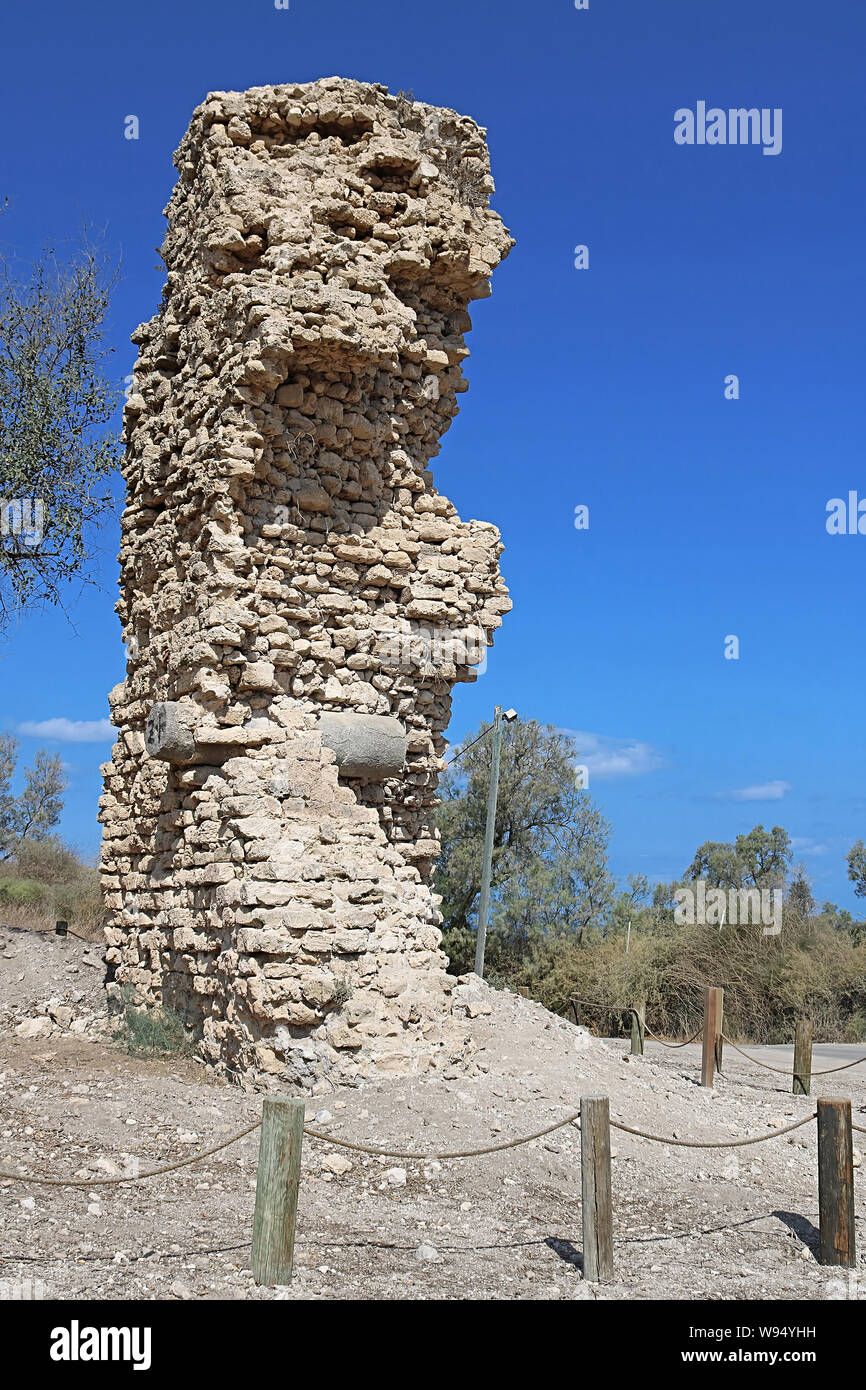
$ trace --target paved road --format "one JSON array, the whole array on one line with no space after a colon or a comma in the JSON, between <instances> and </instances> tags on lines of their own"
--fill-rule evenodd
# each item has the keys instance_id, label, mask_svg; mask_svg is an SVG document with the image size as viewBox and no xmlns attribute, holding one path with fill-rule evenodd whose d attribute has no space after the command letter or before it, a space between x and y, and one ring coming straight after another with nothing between
<instances>
[{"instance_id":1,"label":"paved road","mask_svg":"<svg viewBox=\"0 0 866 1390\"><path fill-rule=\"evenodd\" d=\"M823 1043L813 1045L813 1067L816 1071L849 1063L859 1056L866 1058L866 1044ZM793 1046L789 1044L775 1045L740 1043L741 1047L761 1062L780 1068L793 1068ZM646 1045L646 1056L679 1060L686 1065L700 1066L701 1048L697 1042L673 1051L647 1038ZM731 1074L741 1071L748 1073L763 1071L760 1067L751 1068L745 1057L726 1044L724 1050L724 1066ZM605 1039L612 1046L629 1052L630 1044L628 1038ZM866 1064L861 1068L849 1068L849 1073L858 1073L866 1080ZM771 1073L763 1072L768 1078Z\"/></svg>"}]
</instances>

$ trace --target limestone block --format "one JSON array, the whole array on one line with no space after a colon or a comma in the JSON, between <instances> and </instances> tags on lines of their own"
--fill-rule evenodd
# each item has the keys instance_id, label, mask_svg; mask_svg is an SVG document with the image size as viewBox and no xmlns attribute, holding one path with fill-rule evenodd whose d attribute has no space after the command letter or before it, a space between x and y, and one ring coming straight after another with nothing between
<instances>
[{"instance_id":1,"label":"limestone block","mask_svg":"<svg viewBox=\"0 0 866 1390\"><path fill-rule=\"evenodd\" d=\"M149 756L171 763L187 763L195 757L196 748L190 713L185 705L175 702L157 702L150 708L145 727L145 745Z\"/></svg>"},{"instance_id":2,"label":"limestone block","mask_svg":"<svg viewBox=\"0 0 866 1390\"><path fill-rule=\"evenodd\" d=\"M319 717L319 726L323 743L334 751L341 777L377 781L401 774L406 758L406 734L403 725L396 719L390 716L350 713L338 713L327 711Z\"/></svg>"}]
</instances>

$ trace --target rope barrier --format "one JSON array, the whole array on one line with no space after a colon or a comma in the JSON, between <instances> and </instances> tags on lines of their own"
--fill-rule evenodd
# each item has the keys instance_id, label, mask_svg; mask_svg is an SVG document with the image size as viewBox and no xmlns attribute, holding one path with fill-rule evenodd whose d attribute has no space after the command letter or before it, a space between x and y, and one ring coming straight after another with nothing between
<instances>
[{"instance_id":1,"label":"rope barrier","mask_svg":"<svg viewBox=\"0 0 866 1390\"><path fill-rule=\"evenodd\" d=\"M818 1076L830 1074L847 1069L860 1064L866 1061L866 1056L840 1066L819 1071L812 1071L811 1076Z\"/></svg>"},{"instance_id":2,"label":"rope barrier","mask_svg":"<svg viewBox=\"0 0 866 1390\"><path fill-rule=\"evenodd\" d=\"M673 1050L683 1047L692 1043L702 1034L703 1029L699 1028L695 1034L690 1038L682 1042L674 1044L665 1041L653 1033L649 1028L644 1025L644 1030L647 1035L663 1046Z\"/></svg>"},{"instance_id":3,"label":"rope barrier","mask_svg":"<svg viewBox=\"0 0 866 1390\"><path fill-rule=\"evenodd\" d=\"M509 1141L461 1151L403 1151L363 1145L304 1127L304 1134L310 1138L371 1156L397 1158L405 1161L450 1160L482 1156L513 1149L548 1135L579 1120L580 1114L578 1109L549 1126ZM135 1182L163 1175L194 1164L228 1147L261 1126L260 1120L220 1143L188 1158L144 1173L114 1177L83 1179L56 1179L0 1171L0 1180L61 1187L89 1187ZM735 1148L762 1142L791 1132L816 1119L816 1112L790 1125L767 1134L734 1141L691 1141L656 1135L611 1119L611 1127L654 1142L689 1148ZM851 1126L858 1131L866 1133L857 1126Z\"/></svg>"},{"instance_id":4,"label":"rope barrier","mask_svg":"<svg viewBox=\"0 0 866 1390\"><path fill-rule=\"evenodd\" d=\"M429 1159L444 1160L481 1156L518 1147L549 1134L574 1122L580 1115L579 1109L551 1125L516 1139L465 1151L432 1152L426 1151L407 1152L362 1145L342 1139L305 1127L304 1132L307 1137L373 1156L391 1157L412 1161ZM173 1164L143 1173L116 1177L85 1179L55 1179L39 1177L31 1174L15 1174L0 1170L0 1180L27 1182L51 1186L89 1187L134 1182L166 1174L191 1165L222 1150L260 1127L260 1120L214 1147Z\"/></svg>"},{"instance_id":5,"label":"rope barrier","mask_svg":"<svg viewBox=\"0 0 866 1390\"><path fill-rule=\"evenodd\" d=\"M577 1018L576 1005L598 1009L610 1013L628 1012L637 1017L637 1010L631 1005L607 1005L573 996L567 1001L572 1007ZM778 1068L766 1063L746 1052L725 1034L721 1033L723 1040L749 1060L766 1069L790 1077L794 1075L792 1070ZM690 1038L678 1043L669 1043L654 1033L645 1023L642 1028L646 1035L664 1047L675 1050L694 1043L702 1034L703 1027L699 1028ZM866 1055L839 1066L808 1073L812 1077L827 1075L842 1071L866 1062ZM798 1071L797 1075L807 1075Z\"/></svg>"},{"instance_id":6,"label":"rope barrier","mask_svg":"<svg viewBox=\"0 0 866 1390\"><path fill-rule=\"evenodd\" d=\"M816 1112L786 1127L774 1130L768 1134L751 1137L736 1141L690 1141L654 1135L610 1119L611 1127L651 1141L677 1146L702 1149L715 1148L729 1148L742 1147L766 1141L791 1132L809 1123L817 1118Z\"/></svg>"},{"instance_id":7,"label":"rope barrier","mask_svg":"<svg viewBox=\"0 0 866 1390\"><path fill-rule=\"evenodd\" d=\"M303 1132L309 1138L370 1156L400 1159L406 1161L440 1160L444 1161L477 1157L510 1150L544 1137L579 1120L581 1111L576 1110L556 1122L518 1138L461 1151L406 1151L362 1144L333 1136L305 1126ZM131 1183L164 1175L195 1164L223 1150L258 1129L262 1122L258 1120L216 1145L185 1159L142 1173L102 1178L74 1179L45 1178L30 1174L16 1174L0 1170L0 1180L59 1187L90 1187ZM697 1149L720 1149L744 1147L790 1133L817 1119L815 1113L783 1128L741 1140L711 1141L693 1141L653 1134L612 1119L610 1123L613 1128L653 1142ZM611 1006L573 996L568 1001L577 1016L577 1005L598 1009L608 1013L627 1012L637 1016L637 1010L630 1006ZM746 1052L722 1032L722 1039L747 1059L768 1070L787 1076L793 1073L763 1062ZM667 1043L645 1028L649 1036L668 1048L681 1048L695 1041L703 1030L699 1029L691 1038L676 1044ZM847 1069L866 1060L863 1056L852 1062L811 1075L823 1075ZM853 1130L866 1134L866 1129L853 1125Z\"/></svg>"},{"instance_id":8,"label":"rope barrier","mask_svg":"<svg viewBox=\"0 0 866 1390\"><path fill-rule=\"evenodd\" d=\"M28 1174L23 1175L0 1171L0 1179L61 1187L89 1187L111 1185L140 1181L172 1172L191 1165L224 1149L260 1127L262 1120L258 1120L250 1126L213 1147L170 1165L143 1173L114 1177L86 1179L51 1179Z\"/></svg>"},{"instance_id":9,"label":"rope barrier","mask_svg":"<svg viewBox=\"0 0 866 1390\"><path fill-rule=\"evenodd\" d=\"M460 1160L506 1152L534 1142L576 1123L579 1129L583 1200L581 1209L584 1253L583 1278L595 1284L614 1280L613 1215L610 1195L611 1129L651 1142L694 1150L734 1150L787 1136L818 1120L821 1262L844 1264L855 1264L853 1196L850 1169L852 1131L866 1135L866 1129L852 1124L850 1100L818 1099L818 1110L783 1126L771 1121L767 1132L722 1140L694 1140L652 1133L610 1117L609 1097L582 1096L579 1108L528 1134L464 1150L403 1150L358 1143L306 1125L304 1098L264 1102L261 1118L211 1147L161 1167L117 1176L63 1179L0 1171L0 1181L73 1189L129 1184L165 1175L196 1165L261 1129L253 1220L250 1266L256 1285L287 1285L291 1280L296 1217L301 1176L301 1136L355 1153L410 1163ZM784 1076L792 1074L754 1058L721 1032L723 990L707 987L704 1028L680 1043L657 1042L674 1049L690 1045L704 1032L701 1084L711 1085L714 1064L721 1074L721 1047L723 1040L748 1060ZM643 1052L645 1028L641 1008L623 1007L632 1017L632 1050ZM615 1013L620 1009L571 996L569 1002L579 1023L578 1005ZM865 1057L811 1075L822 1076L861 1064ZM339 1159L326 1160L324 1164L339 1167ZM406 1180L405 1170L397 1169L394 1174ZM408 1142L420 1142L417 1133L409 1136ZM353 1165L342 1159L344 1170L351 1171ZM714 1056L708 1053L712 1034ZM798 1044L804 1036L798 1024ZM321 1119L333 1118L323 1110Z\"/></svg>"},{"instance_id":10,"label":"rope barrier","mask_svg":"<svg viewBox=\"0 0 866 1390\"><path fill-rule=\"evenodd\" d=\"M755 1064L765 1069L788 1077L792 1077L792 1071L787 1069L781 1069L766 1063L746 1052L722 1032L721 1036L724 1042L729 1045L742 1055Z\"/></svg>"},{"instance_id":11,"label":"rope barrier","mask_svg":"<svg viewBox=\"0 0 866 1390\"><path fill-rule=\"evenodd\" d=\"M304 1133L309 1137L368 1155L397 1158L412 1161L427 1159L442 1160L475 1157L515 1148L551 1133L572 1123L579 1118L580 1110L573 1112L565 1118L551 1125L528 1135L512 1140L472 1150L433 1153L424 1151L404 1152L366 1146L337 1138L305 1127Z\"/></svg>"},{"instance_id":12,"label":"rope barrier","mask_svg":"<svg viewBox=\"0 0 866 1390\"><path fill-rule=\"evenodd\" d=\"M742 1055L755 1064L773 1072L790 1077L794 1075L793 1070L789 1069L780 1069L764 1062L745 1051L722 1032L722 1039ZM812 1077L830 1074L844 1070L860 1064L866 1060L866 1055L853 1061L836 1067L808 1073ZM806 1072L797 1072L797 1076L806 1076Z\"/></svg>"},{"instance_id":13,"label":"rope barrier","mask_svg":"<svg viewBox=\"0 0 866 1390\"><path fill-rule=\"evenodd\" d=\"M637 1011L634 1007L629 1005L613 1006L600 1004L594 1001L589 1001L576 997L571 997L568 1002L573 1007L577 1019L576 1004L597 1009L610 1013L628 1012L637 1017ZM650 1030L647 1025L643 1024L644 1033L657 1041L660 1045L673 1049L681 1048L694 1042L702 1033L702 1027L690 1038L682 1042L674 1044L666 1042Z\"/></svg>"},{"instance_id":14,"label":"rope barrier","mask_svg":"<svg viewBox=\"0 0 866 1390\"><path fill-rule=\"evenodd\" d=\"M579 1004L583 1006L595 1008L607 1012L621 1012L630 1011L630 1006L614 1006L602 1004L595 1001L588 1001L572 995L568 1001L572 1006Z\"/></svg>"}]
</instances>

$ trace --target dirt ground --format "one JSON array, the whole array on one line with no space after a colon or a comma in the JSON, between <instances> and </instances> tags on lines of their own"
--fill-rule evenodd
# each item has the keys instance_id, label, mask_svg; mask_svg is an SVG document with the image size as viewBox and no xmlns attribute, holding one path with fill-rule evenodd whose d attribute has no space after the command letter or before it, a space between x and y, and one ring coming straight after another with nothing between
<instances>
[{"instance_id":1,"label":"dirt ground","mask_svg":"<svg viewBox=\"0 0 866 1390\"><path fill-rule=\"evenodd\" d=\"M585 1282L582 1275L579 1133L573 1124L519 1148L479 1158L440 1161L366 1157L311 1139L305 1141L294 1279L288 1288L256 1288L248 1266L258 1144L257 1132L196 1165L162 1177L116 1186L66 1188L0 1180L0 1296L19 1296L22 1280L40 1297L98 1299L834 1299L866 1296L863 1254L856 1278L818 1265L816 1133L814 1123L786 1136L740 1150L685 1150L614 1132L613 1185L616 1283L601 1287ZM56 1177L99 1178L158 1167L217 1143L259 1117L262 1097L213 1080L196 1061L135 1060L112 1043L103 1008L99 950L80 942L0 927L0 1170ZM576 1110L581 1094L609 1094L613 1119L671 1137L713 1139L763 1134L814 1111L814 1099L792 1096L785 1078L726 1057L729 1076L702 1090L691 1049L628 1061L628 1043L608 1044L536 1005L477 983L473 1019L480 1072L456 1078L390 1078L335 1090L308 1100L308 1122L320 1130L361 1143L426 1153L498 1142L538 1129ZM815 1083L814 1092L851 1096L857 1122L866 1127L865 1065ZM856 1171L858 1231L866 1218L866 1163Z\"/></svg>"}]
</instances>

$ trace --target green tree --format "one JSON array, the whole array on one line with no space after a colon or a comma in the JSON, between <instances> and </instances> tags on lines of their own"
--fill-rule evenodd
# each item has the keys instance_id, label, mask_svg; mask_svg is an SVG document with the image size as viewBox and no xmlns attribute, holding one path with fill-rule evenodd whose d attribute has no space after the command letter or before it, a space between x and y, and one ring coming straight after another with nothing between
<instances>
[{"instance_id":1,"label":"green tree","mask_svg":"<svg viewBox=\"0 0 866 1390\"><path fill-rule=\"evenodd\" d=\"M609 827L588 794L576 785L577 751L571 736L536 721L516 721L504 725L491 884L490 967L525 953L541 942L565 936L580 943L588 929L600 927L610 907L614 885L606 867ZM437 819L443 846L435 875L435 890L441 894L446 948L457 972L470 966L474 948L491 755L490 724L485 724L459 748L454 765L443 780Z\"/></svg>"},{"instance_id":2,"label":"green tree","mask_svg":"<svg viewBox=\"0 0 866 1390\"><path fill-rule=\"evenodd\" d=\"M858 840L852 847L847 856L848 876L855 884L855 895L866 898L866 846L862 840Z\"/></svg>"},{"instance_id":3,"label":"green tree","mask_svg":"<svg viewBox=\"0 0 866 1390\"><path fill-rule=\"evenodd\" d=\"M794 867L788 891L788 903L798 914L800 918L804 921L811 917L815 909L815 903L805 866L800 862Z\"/></svg>"},{"instance_id":4,"label":"green tree","mask_svg":"<svg viewBox=\"0 0 866 1390\"><path fill-rule=\"evenodd\" d=\"M703 878L711 887L727 889L742 886L743 866L733 845L729 843L706 841L698 849L691 864L685 872L685 879L691 881Z\"/></svg>"},{"instance_id":5,"label":"green tree","mask_svg":"<svg viewBox=\"0 0 866 1390\"><path fill-rule=\"evenodd\" d=\"M33 766L24 770L25 781L23 790L17 797L11 789L18 758L18 741L9 735L0 735L0 862L12 858L25 840L44 840L59 820L63 807L63 794L67 784L60 757L42 749L36 753Z\"/></svg>"},{"instance_id":6,"label":"green tree","mask_svg":"<svg viewBox=\"0 0 866 1390\"><path fill-rule=\"evenodd\" d=\"M626 879L626 888L621 890L617 895L611 906L607 930L618 935L627 935L629 922L635 927L645 916L650 917L648 905L653 897L649 880L644 874L629 874Z\"/></svg>"},{"instance_id":7,"label":"green tree","mask_svg":"<svg viewBox=\"0 0 866 1390\"><path fill-rule=\"evenodd\" d=\"M749 887L766 888L783 887L792 855L790 837L782 827L775 826L769 831L759 824L746 834L738 835L733 844L726 842L706 842L699 847L692 862L684 875L686 882L704 878L710 886L724 889Z\"/></svg>"},{"instance_id":8,"label":"green tree","mask_svg":"<svg viewBox=\"0 0 866 1390\"><path fill-rule=\"evenodd\" d=\"M760 888L781 888L784 884L792 856L790 836L781 826L775 826L768 832L763 825L758 825L745 835L737 836L734 846L737 857L743 866L743 886L752 886Z\"/></svg>"},{"instance_id":9,"label":"green tree","mask_svg":"<svg viewBox=\"0 0 866 1390\"><path fill-rule=\"evenodd\" d=\"M113 504L104 480L119 461L119 436L101 430L120 401L121 391L102 374L108 351L101 346L113 277L93 250L88 246L65 263L46 250L24 281L15 278L8 262L0 257L0 631L7 628L14 614L44 604L62 604L64 585L76 578L87 581L89 529Z\"/></svg>"}]
</instances>

